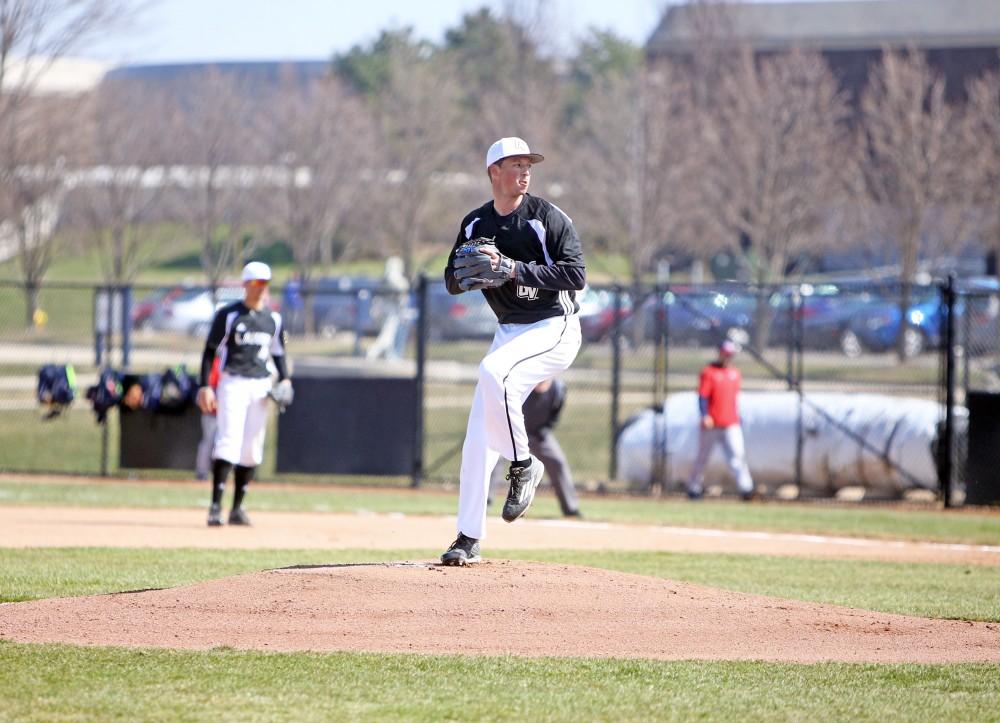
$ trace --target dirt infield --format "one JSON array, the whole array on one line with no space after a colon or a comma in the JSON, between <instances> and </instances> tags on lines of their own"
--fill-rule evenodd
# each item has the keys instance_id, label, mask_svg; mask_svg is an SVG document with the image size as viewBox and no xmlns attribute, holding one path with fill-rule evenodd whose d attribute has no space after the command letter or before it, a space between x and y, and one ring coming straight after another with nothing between
<instances>
[{"instance_id":1,"label":"dirt infield","mask_svg":"<svg viewBox=\"0 0 1000 723\"><path fill-rule=\"evenodd\" d=\"M281 651L355 651L556 656L632 657L660 659L748 659L793 662L1000 662L1000 624L932 620L722 591L699 586L591 568L508 561L489 561L467 568L444 568L427 562L286 568L227 578L178 588L0 605L0 638L14 641L210 649L218 646Z\"/></svg>"},{"instance_id":2,"label":"dirt infield","mask_svg":"<svg viewBox=\"0 0 1000 723\"><path fill-rule=\"evenodd\" d=\"M1000 661L1000 624L931 620L744 594L600 569L491 559L466 569L444 568L428 561L284 568L175 588L0 605L0 640L203 649L226 646L240 649L448 653L789 661L926 662ZM442 549L453 536L454 518L363 514L255 513L253 528L207 529L201 510L0 507L0 547L73 546L360 549ZM493 549L524 550L551 548L715 552L985 565L1000 565L1000 547L926 543L552 520L525 519L512 526L491 519L485 556Z\"/></svg>"},{"instance_id":3,"label":"dirt infield","mask_svg":"<svg viewBox=\"0 0 1000 723\"><path fill-rule=\"evenodd\" d=\"M163 548L192 547L258 549L444 549L454 537L454 517L425 517L396 514L359 514L252 512L253 528L206 528L203 509L115 509L56 507L0 506L0 547L60 547L91 546ZM821 558L1000 566L1000 546L898 541L787 533L727 530L526 518L511 526L491 516L483 552L488 558L491 549L516 550L546 549L619 550L749 554Z\"/></svg>"}]
</instances>

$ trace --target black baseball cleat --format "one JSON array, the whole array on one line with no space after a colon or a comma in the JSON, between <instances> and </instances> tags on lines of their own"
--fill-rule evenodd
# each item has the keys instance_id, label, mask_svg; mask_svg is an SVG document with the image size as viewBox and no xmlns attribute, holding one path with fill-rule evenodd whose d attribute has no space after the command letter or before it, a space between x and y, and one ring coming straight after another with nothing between
<instances>
[{"instance_id":1,"label":"black baseball cleat","mask_svg":"<svg viewBox=\"0 0 1000 723\"><path fill-rule=\"evenodd\" d=\"M250 526L251 524L250 519L242 508L233 508L229 514L228 523L231 525L235 525Z\"/></svg>"},{"instance_id":2,"label":"black baseball cleat","mask_svg":"<svg viewBox=\"0 0 1000 723\"><path fill-rule=\"evenodd\" d=\"M523 516L532 503L538 485L544 473L544 468L541 462L532 455L530 467L517 467L511 466L506 479L510 481L510 488L502 512L502 518L508 522L513 522Z\"/></svg>"},{"instance_id":3,"label":"black baseball cleat","mask_svg":"<svg viewBox=\"0 0 1000 723\"><path fill-rule=\"evenodd\" d=\"M686 493L687 497L692 500L699 500L703 498L704 493L703 489L699 488L694 488L686 487Z\"/></svg>"},{"instance_id":4,"label":"black baseball cleat","mask_svg":"<svg viewBox=\"0 0 1000 723\"><path fill-rule=\"evenodd\" d=\"M480 552L480 545L478 540L464 535L463 533L459 533L456 539L444 554L441 555L441 564L447 566L463 566L481 561Z\"/></svg>"},{"instance_id":5,"label":"black baseball cleat","mask_svg":"<svg viewBox=\"0 0 1000 723\"><path fill-rule=\"evenodd\" d=\"M207 520L207 524L209 527L218 526L222 526L223 524L221 517L221 509L219 504L211 504L210 507Z\"/></svg>"}]
</instances>

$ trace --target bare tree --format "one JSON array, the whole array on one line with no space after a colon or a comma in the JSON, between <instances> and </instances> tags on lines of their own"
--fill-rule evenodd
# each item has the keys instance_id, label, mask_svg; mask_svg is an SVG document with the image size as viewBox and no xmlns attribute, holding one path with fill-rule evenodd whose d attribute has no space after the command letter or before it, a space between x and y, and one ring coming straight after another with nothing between
<instances>
[{"instance_id":1,"label":"bare tree","mask_svg":"<svg viewBox=\"0 0 1000 723\"><path fill-rule=\"evenodd\" d=\"M117 284L133 281L153 251L148 243L152 220L150 213L159 201L166 178L165 166L169 158L169 137L167 130L172 106L164 92L151 90L131 81L106 81L90 96L75 136L86 155L88 170L82 174L76 195L89 240L98 248L105 280Z\"/></svg>"},{"instance_id":2,"label":"bare tree","mask_svg":"<svg viewBox=\"0 0 1000 723\"><path fill-rule=\"evenodd\" d=\"M12 112L23 99L32 95L40 80L54 62L74 49L120 25L130 14L127 3L117 0L0 0L0 113Z\"/></svg>"},{"instance_id":3,"label":"bare tree","mask_svg":"<svg viewBox=\"0 0 1000 723\"><path fill-rule=\"evenodd\" d=\"M252 251L252 211L261 206L255 203L256 197L267 195L266 186L275 182L261 162L264 157L255 104L245 81L236 75L213 68L194 79L179 100L182 106L170 131L173 152L183 165L172 168L168 182L179 189L174 198L178 217L184 219L200 242L201 266L211 288L216 289L225 276Z\"/></svg>"},{"instance_id":4,"label":"bare tree","mask_svg":"<svg viewBox=\"0 0 1000 723\"><path fill-rule=\"evenodd\" d=\"M712 102L698 124L702 131L701 148L705 161L700 184L706 200L697 207L710 212L702 220L712 236L722 240L743 260L760 292L753 333L757 344L767 343L770 319L767 287L784 279L787 268L801 252L819 250L826 239L827 221L846 196L851 178L852 146L847 120L850 111L822 57L798 52L758 59L749 49L740 50L739 61L718 79Z\"/></svg>"},{"instance_id":5,"label":"bare tree","mask_svg":"<svg viewBox=\"0 0 1000 723\"><path fill-rule=\"evenodd\" d=\"M388 80L374 100L380 144L385 154L383 163L387 173L380 180L383 196L393 207L381 220L393 251L402 256L407 274L413 273L415 259L415 251L424 231L428 207L445 180L457 154L466 147L467 124L462 122L456 69L448 56L413 45L398 45L390 51Z\"/></svg>"},{"instance_id":6,"label":"bare tree","mask_svg":"<svg viewBox=\"0 0 1000 723\"><path fill-rule=\"evenodd\" d=\"M956 112L945 101L945 81L930 68L923 53L917 51L893 52L885 49L881 62L873 67L861 102L864 144L863 169L870 223L886 242L899 252L901 289L900 298L901 331L896 348L901 360L907 356L908 336L918 332L908 325L911 289L921 252L938 253L946 249L959 237L968 207L962 195L969 187L965 181Z\"/></svg>"},{"instance_id":7,"label":"bare tree","mask_svg":"<svg viewBox=\"0 0 1000 723\"><path fill-rule=\"evenodd\" d=\"M75 112L75 102L62 99L30 98L19 104L17 123L10 123L10 116L3 117L0 129L10 148L16 148L18 163L6 172L0 190L0 217L6 220L0 225L0 232L16 251L26 291L26 327L35 326L39 290L57 251L56 236L65 189L64 176L72 160L69 141Z\"/></svg>"},{"instance_id":8,"label":"bare tree","mask_svg":"<svg viewBox=\"0 0 1000 723\"><path fill-rule=\"evenodd\" d=\"M1000 197L996 194L1000 184L1000 72L993 71L968 83L968 102L963 124L964 130L963 140L965 147L975 151L966 168L972 173L971 186L974 190L975 216L977 228L989 251L996 257L1000 255Z\"/></svg>"},{"instance_id":9,"label":"bare tree","mask_svg":"<svg viewBox=\"0 0 1000 723\"><path fill-rule=\"evenodd\" d=\"M289 244L302 281L307 282L315 263L329 265L333 259L333 238L341 227L346 213L365 188L364 174L372 170L376 159L371 118L360 99L347 91L337 78L331 77L306 83L286 76L263 110L263 130L267 161L285 169L280 191L272 195L273 212L269 213L269 227Z\"/></svg>"},{"instance_id":10,"label":"bare tree","mask_svg":"<svg viewBox=\"0 0 1000 723\"><path fill-rule=\"evenodd\" d=\"M53 257L54 228L61 202L62 176L69 150L65 142L65 102L37 98L37 88L45 72L61 57L120 23L127 14L125 4L116 0L0 0L0 200L6 227L17 248L26 288L27 325L33 326L38 302L38 291Z\"/></svg>"},{"instance_id":11,"label":"bare tree","mask_svg":"<svg viewBox=\"0 0 1000 723\"><path fill-rule=\"evenodd\" d=\"M609 250L622 253L628 258L632 285L637 288L651 268L655 253L683 244L690 220L694 171L693 142L695 138L689 85L670 63L650 69L636 68L631 72L598 78L586 96L569 135L575 151L568 156L571 204L593 237L601 238Z\"/></svg>"}]
</instances>

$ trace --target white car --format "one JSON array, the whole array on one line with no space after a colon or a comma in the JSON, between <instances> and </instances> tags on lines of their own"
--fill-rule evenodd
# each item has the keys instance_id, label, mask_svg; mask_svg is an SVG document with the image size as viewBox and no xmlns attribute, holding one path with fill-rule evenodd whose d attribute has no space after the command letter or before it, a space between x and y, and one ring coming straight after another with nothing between
<instances>
[{"instance_id":1,"label":"white car","mask_svg":"<svg viewBox=\"0 0 1000 723\"><path fill-rule=\"evenodd\" d=\"M192 287L158 306L149 318L149 327L154 330L186 333L197 336L207 335L216 310L221 306L242 299L244 289L240 286L224 286L218 288L214 300L210 290L202 287Z\"/></svg>"}]
</instances>

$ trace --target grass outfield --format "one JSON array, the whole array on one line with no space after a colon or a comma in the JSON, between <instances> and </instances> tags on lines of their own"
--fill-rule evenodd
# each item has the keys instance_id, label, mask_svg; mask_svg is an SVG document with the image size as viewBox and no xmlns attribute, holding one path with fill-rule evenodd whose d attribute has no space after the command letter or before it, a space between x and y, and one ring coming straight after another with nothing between
<instances>
[{"instance_id":1,"label":"grass outfield","mask_svg":"<svg viewBox=\"0 0 1000 723\"><path fill-rule=\"evenodd\" d=\"M1000 514L996 511L913 509L887 506L839 505L774 502L746 504L733 501L707 500L695 503L676 497L659 499L623 496L583 496L580 505L588 520L595 521L801 533L993 545L1000 545ZM40 480L0 481L0 505L20 505L90 507L205 508L209 493L208 484L135 482L80 483ZM454 515L457 504L457 493L437 490L368 490L333 486L287 487L264 485L251 488L246 502L249 510L355 513L361 511L418 515ZM561 513L551 491L542 491L532 506L532 518L559 518Z\"/></svg>"},{"instance_id":2,"label":"grass outfield","mask_svg":"<svg viewBox=\"0 0 1000 723\"><path fill-rule=\"evenodd\" d=\"M999 667L991 665L865 665L843 664L796 665L743 662L665 662L626 660L552 659L366 654L286 654L221 650L201 652L0 644L0 718L23 720L541 720L562 721L599 720L855 720L887 721L997 720L1000 707Z\"/></svg>"}]
</instances>

